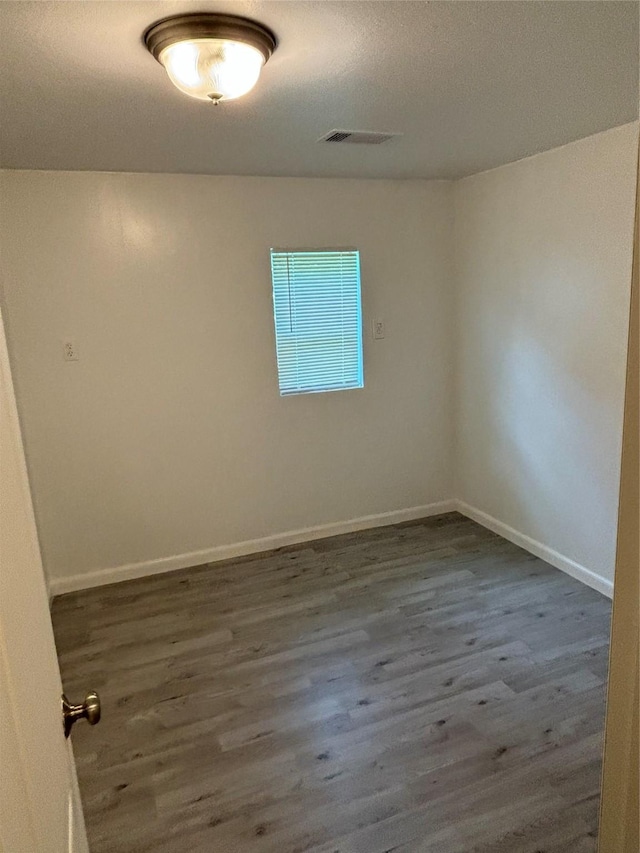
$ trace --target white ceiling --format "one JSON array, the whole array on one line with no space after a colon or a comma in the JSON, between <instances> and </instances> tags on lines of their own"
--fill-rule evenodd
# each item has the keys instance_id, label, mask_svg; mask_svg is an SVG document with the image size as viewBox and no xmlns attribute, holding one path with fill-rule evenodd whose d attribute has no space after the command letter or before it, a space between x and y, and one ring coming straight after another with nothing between
<instances>
[{"instance_id":1,"label":"white ceiling","mask_svg":"<svg viewBox=\"0 0 640 853\"><path fill-rule=\"evenodd\" d=\"M638 4L634 2L570 2L566 0L510 2L410 2L406 0L362 2L155 2L5 2L0 3L0 165L10 168L181 172L260 175L453 178L476 172L633 120L638 114ZM243 99L216 107L179 94L142 44L141 35L148 25L172 13L204 10L232 12L256 18L274 30L280 43L254 91ZM315 140L333 128L400 132L403 136L382 146L320 145Z\"/></svg>"}]
</instances>

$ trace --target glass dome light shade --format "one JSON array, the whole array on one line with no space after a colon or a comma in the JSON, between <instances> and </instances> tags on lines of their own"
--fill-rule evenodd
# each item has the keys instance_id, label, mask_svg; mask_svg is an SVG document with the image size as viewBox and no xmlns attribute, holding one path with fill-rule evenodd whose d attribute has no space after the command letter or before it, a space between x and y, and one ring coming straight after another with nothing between
<instances>
[{"instance_id":1,"label":"glass dome light shade","mask_svg":"<svg viewBox=\"0 0 640 853\"><path fill-rule=\"evenodd\" d=\"M238 98L251 90L257 82L264 63L264 57L260 51L248 44L227 39L205 38L179 41L166 47L160 54L159 58L173 84L184 93L194 98L216 102Z\"/></svg>"}]
</instances>

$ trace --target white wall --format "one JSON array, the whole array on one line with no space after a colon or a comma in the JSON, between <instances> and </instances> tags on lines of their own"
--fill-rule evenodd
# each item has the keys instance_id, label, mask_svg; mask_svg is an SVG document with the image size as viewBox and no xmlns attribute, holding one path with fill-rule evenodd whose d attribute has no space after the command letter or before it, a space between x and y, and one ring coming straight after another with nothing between
<instances>
[{"instance_id":1,"label":"white wall","mask_svg":"<svg viewBox=\"0 0 640 853\"><path fill-rule=\"evenodd\" d=\"M632 123L549 152L460 181L455 188L455 218L457 330L457 497L494 519L610 582L613 578L632 247L637 125Z\"/></svg>"},{"instance_id":2,"label":"white wall","mask_svg":"<svg viewBox=\"0 0 640 853\"><path fill-rule=\"evenodd\" d=\"M8 334L45 567L55 590L72 576L260 538L285 531L426 505L452 497L452 291L451 287L452 187L448 183L244 178L100 173L3 172L0 229ZM360 248L365 329L365 389L279 398L273 332L269 254L270 247L351 246ZM78 344L80 361L64 363L61 342L67 337ZM373 316L386 320L386 339L373 342L370 331Z\"/></svg>"},{"instance_id":3,"label":"white wall","mask_svg":"<svg viewBox=\"0 0 640 853\"><path fill-rule=\"evenodd\" d=\"M109 570L124 566L123 577L284 543L282 534L370 517L369 524L420 515L439 502L459 497L462 509L567 570L594 574L597 587L610 592L614 555L630 269L637 125L628 125L456 183L245 178L100 173L0 172L0 231L8 334L45 565L54 591L117 577ZM270 246L351 246L361 249L365 327L365 389L280 399L277 386L269 266ZM61 342L72 338L81 350L79 362L64 363ZM374 316L386 319L386 339L373 341L370 324Z\"/></svg>"}]
</instances>

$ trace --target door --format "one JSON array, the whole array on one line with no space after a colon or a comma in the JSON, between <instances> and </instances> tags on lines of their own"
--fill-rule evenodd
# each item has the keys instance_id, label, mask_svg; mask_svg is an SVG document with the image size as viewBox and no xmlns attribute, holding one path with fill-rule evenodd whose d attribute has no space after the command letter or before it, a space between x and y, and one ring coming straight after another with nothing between
<instances>
[{"instance_id":1,"label":"door","mask_svg":"<svg viewBox=\"0 0 640 853\"><path fill-rule=\"evenodd\" d=\"M88 849L70 742L64 738L61 705L61 683L49 610L48 598L39 549L10 371L3 322L0 314L0 774L0 851L6 853L87 853Z\"/></svg>"}]
</instances>

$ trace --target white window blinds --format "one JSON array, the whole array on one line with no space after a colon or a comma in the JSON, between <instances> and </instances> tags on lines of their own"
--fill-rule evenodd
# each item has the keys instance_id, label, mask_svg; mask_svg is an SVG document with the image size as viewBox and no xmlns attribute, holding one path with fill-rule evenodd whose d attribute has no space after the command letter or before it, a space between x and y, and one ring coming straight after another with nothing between
<instances>
[{"instance_id":1,"label":"white window blinds","mask_svg":"<svg viewBox=\"0 0 640 853\"><path fill-rule=\"evenodd\" d=\"M277 358L280 391L282 395L363 387L361 302L360 287L359 254L356 250L303 251L285 251L271 250L271 259Z\"/></svg>"}]
</instances>

